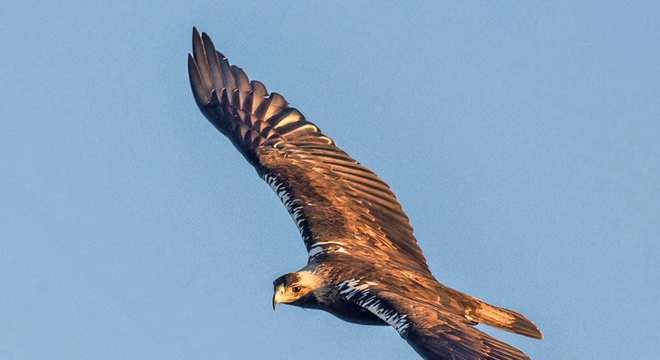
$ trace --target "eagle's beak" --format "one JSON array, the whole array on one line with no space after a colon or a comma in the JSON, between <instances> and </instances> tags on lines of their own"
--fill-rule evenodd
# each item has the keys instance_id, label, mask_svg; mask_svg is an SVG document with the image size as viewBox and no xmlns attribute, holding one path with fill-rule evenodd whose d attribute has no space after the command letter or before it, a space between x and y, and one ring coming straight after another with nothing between
<instances>
[{"instance_id":1,"label":"eagle's beak","mask_svg":"<svg viewBox=\"0 0 660 360\"><path fill-rule=\"evenodd\" d=\"M274 293L272 299L272 305L274 311L275 309L277 304L281 303L284 292L284 287L283 285L279 285L274 289Z\"/></svg>"}]
</instances>

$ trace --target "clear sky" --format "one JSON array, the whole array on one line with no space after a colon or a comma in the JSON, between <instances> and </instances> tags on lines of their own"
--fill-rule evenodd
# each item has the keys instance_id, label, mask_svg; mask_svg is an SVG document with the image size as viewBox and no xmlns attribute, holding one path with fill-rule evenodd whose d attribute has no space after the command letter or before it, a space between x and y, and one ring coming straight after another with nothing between
<instances>
[{"instance_id":1,"label":"clear sky","mask_svg":"<svg viewBox=\"0 0 660 360\"><path fill-rule=\"evenodd\" d=\"M0 187L0 360L74 359L414 359L416 355L392 329L351 325L324 313L283 306L274 313L270 306L273 278L303 266L307 257L297 231L281 204L238 153L197 111L188 85L186 59L193 24L214 36L217 47L255 78L282 94L353 156L374 170L393 187L410 217L433 272L443 283L527 314L546 333L543 342L487 330L539 359L656 359L660 337L660 98L660 7L653 1L615 5L600 1L516 2L472 2L395 6L378 2L343 5L324 2L251 4L216 0L167 2L101 1L5 1L0 4Z\"/></svg>"}]
</instances>

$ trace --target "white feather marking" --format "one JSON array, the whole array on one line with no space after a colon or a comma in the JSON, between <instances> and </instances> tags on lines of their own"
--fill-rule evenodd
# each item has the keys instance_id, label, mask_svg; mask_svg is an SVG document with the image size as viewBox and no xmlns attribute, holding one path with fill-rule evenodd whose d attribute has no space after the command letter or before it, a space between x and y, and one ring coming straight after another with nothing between
<instances>
[{"instance_id":1,"label":"white feather marking","mask_svg":"<svg viewBox=\"0 0 660 360\"><path fill-rule=\"evenodd\" d=\"M361 280L354 279L350 279L339 284L338 288L341 295L344 295L347 300L353 300L356 304L368 310L395 329L401 336L405 335L411 324L407 319L407 315L399 313L390 307L379 298L368 291L369 287L378 284L370 281L361 283Z\"/></svg>"},{"instance_id":2,"label":"white feather marking","mask_svg":"<svg viewBox=\"0 0 660 360\"><path fill-rule=\"evenodd\" d=\"M280 199L283 204L292 218L302 236L305 243L309 243L309 236L306 236L305 231L305 220L302 206L296 204L297 200L292 197L285 185L277 176L270 174L266 174L263 178L268 185L270 186Z\"/></svg>"},{"instance_id":3,"label":"white feather marking","mask_svg":"<svg viewBox=\"0 0 660 360\"><path fill-rule=\"evenodd\" d=\"M314 245L308 252L308 257L311 258L324 252L325 249L321 246Z\"/></svg>"},{"instance_id":4,"label":"white feather marking","mask_svg":"<svg viewBox=\"0 0 660 360\"><path fill-rule=\"evenodd\" d=\"M310 259L321 254L332 253L341 253L350 254L345 248L340 245L344 244L340 242L325 241L327 242L320 242L314 243L312 247L309 250L308 255Z\"/></svg>"},{"instance_id":5,"label":"white feather marking","mask_svg":"<svg viewBox=\"0 0 660 360\"><path fill-rule=\"evenodd\" d=\"M279 179L276 175L270 174L266 174L262 177L269 186L270 186L280 199L295 223L306 245L310 244L312 242L309 234L306 234L306 220L303 211L303 206L299 204L298 199L293 198L287 188L283 181ZM309 259L324 253L335 252L349 254L343 246L343 243L334 241L326 241L324 242L318 242L313 244L308 253ZM326 247L325 245L332 245Z\"/></svg>"}]
</instances>

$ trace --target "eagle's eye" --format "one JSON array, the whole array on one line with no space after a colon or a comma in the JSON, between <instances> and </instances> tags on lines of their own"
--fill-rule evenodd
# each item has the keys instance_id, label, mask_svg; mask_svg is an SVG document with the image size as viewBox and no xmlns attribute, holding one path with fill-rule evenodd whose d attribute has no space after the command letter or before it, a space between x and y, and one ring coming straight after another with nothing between
<instances>
[{"instance_id":1,"label":"eagle's eye","mask_svg":"<svg viewBox=\"0 0 660 360\"><path fill-rule=\"evenodd\" d=\"M293 286L292 289L293 293L299 293L301 290L301 286Z\"/></svg>"}]
</instances>

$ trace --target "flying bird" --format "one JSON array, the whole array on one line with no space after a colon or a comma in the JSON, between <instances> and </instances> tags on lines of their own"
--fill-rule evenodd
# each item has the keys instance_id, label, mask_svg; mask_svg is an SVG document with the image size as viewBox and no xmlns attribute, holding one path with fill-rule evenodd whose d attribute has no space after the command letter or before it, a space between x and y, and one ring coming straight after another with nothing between
<instances>
[{"instance_id":1,"label":"flying bird","mask_svg":"<svg viewBox=\"0 0 660 360\"><path fill-rule=\"evenodd\" d=\"M188 56L188 72L195 101L206 118L230 140L261 177L277 194L298 228L308 253L308 263L297 271L283 275L274 281L273 310L278 303L326 311L345 321L367 325L390 325L424 359L529 359L523 352L482 332L473 326L481 323L533 338L542 339L541 331L520 313L486 303L482 300L443 285L435 279L416 240L409 220L389 186L371 171L352 158L278 93L268 91L263 83L249 79L242 69L229 63L226 57L217 50L208 35L193 29L193 51Z\"/></svg>"}]
</instances>

